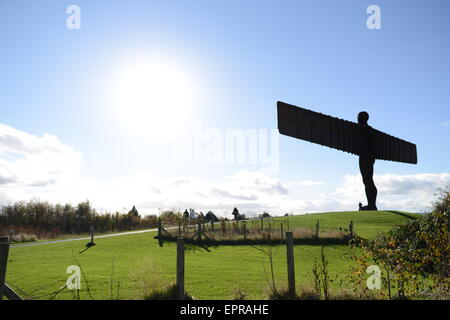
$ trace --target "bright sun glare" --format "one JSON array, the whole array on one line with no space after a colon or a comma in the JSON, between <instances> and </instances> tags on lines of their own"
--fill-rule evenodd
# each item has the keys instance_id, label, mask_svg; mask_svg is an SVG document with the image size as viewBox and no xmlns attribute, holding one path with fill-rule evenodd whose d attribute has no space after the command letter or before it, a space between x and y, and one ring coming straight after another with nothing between
<instances>
[{"instance_id":1,"label":"bright sun glare","mask_svg":"<svg viewBox=\"0 0 450 320\"><path fill-rule=\"evenodd\" d=\"M156 62L145 62L126 67L119 76L119 80L116 92L116 98L118 115L121 121L130 131L143 137L150 138L172 137L176 136L182 132L183 128L187 123L192 110L193 98L193 94L191 84L181 71L171 66Z\"/></svg>"}]
</instances>

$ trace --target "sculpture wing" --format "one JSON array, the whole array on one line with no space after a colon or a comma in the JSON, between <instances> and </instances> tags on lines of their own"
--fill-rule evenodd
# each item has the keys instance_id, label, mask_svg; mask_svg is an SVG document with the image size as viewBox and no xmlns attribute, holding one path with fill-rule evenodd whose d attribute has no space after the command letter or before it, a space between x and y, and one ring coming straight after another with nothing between
<instances>
[{"instance_id":1,"label":"sculpture wing","mask_svg":"<svg viewBox=\"0 0 450 320\"><path fill-rule=\"evenodd\" d=\"M399 162L411 163L412 164L417 164L417 152L416 145L412 143L406 141L387 134L377 130L373 129L373 131L375 146L376 159Z\"/></svg>"},{"instance_id":2,"label":"sculpture wing","mask_svg":"<svg viewBox=\"0 0 450 320\"><path fill-rule=\"evenodd\" d=\"M359 144L358 124L352 122L337 118L281 102L277 102L278 116L278 129L281 134L318 144L357 155L360 153Z\"/></svg>"},{"instance_id":3,"label":"sculpture wing","mask_svg":"<svg viewBox=\"0 0 450 320\"><path fill-rule=\"evenodd\" d=\"M361 154L361 142L360 127L357 123L333 117L285 103L281 102L277 102L278 122L278 129L281 134L318 144L357 155ZM377 130L372 129L372 140L375 144L374 149L376 159L412 163L417 163L416 145L389 135Z\"/></svg>"}]
</instances>

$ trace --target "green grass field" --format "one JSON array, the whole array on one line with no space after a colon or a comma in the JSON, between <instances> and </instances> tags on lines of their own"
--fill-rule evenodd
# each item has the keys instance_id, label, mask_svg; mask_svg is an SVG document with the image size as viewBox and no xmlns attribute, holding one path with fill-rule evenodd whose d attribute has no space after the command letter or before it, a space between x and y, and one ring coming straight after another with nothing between
<instances>
[{"instance_id":1,"label":"green grass field","mask_svg":"<svg viewBox=\"0 0 450 320\"><path fill-rule=\"evenodd\" d=\"M66 289L55 296L54 293L64 286L68 275L65 270L71 265L78 265L82 268L84 276L81 283L80 299L140 299L146 287L160 287L175 282L176 258L176 244L166 242L161 249L154 238L155 232L96 239L96 245L81 253L87 241L77 241L10 248L6 281L24 297L36 299L77 299L76 291ZM186 291L197 299L232 299L237 289L246 294L249 299L266 299L268 295L268 282L264 271L269 272L269 265L266 257L256 249L248 246L221 246L208 251L192 248L186 252ZM412 214L403 215L391 212L380 211L376 212L343 212L312 214L277 218L272 220L281 222L288 218L291 228L301 227L314 228L316 220L320 221L321 230L347 228L350 220L353 220L355 231L360 237L369 238L388 230L394 225L406 222L416 216ZM344 245L325 246L325 253L329 262L329 268L333 281L330 286L335 293L349 286L345 278L351 263L346 254L349 248ZM296 282L298 286L312 287L312 270L315 258L320 258L320 246L300 245L295 247L296 269ZM284 246L275 246L273 250L275 277L279 287L285 287L287 283L286 250Z\"/></svg>"}]
</instances>

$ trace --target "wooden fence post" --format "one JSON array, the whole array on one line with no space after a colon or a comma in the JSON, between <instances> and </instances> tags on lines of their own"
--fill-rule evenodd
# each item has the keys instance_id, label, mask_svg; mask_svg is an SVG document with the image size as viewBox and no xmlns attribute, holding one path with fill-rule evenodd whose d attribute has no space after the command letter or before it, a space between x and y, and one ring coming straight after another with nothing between
<instances>
[{"instance_id":1,"label":"wooden fence post","mask_svg":"<svg viewBox=\"0 0 450 320\"><path fill-rule=\"evenodd\" d=\"M3 298L4 292L4 288L6 276L6 270L8 258L9 247L10 243L9 241L9 237L0 237L0 300L4 299Z\"/></svg>"},{"instance_id":2,"label":"wooden fence post","mask_svg":"<svg viewBox=\"0 0 450 320\"><path fill-rule=\"evenodd\" d=\"M243 229L244 237L244 241L248 240L247 239L247 232L246 223L243 223Z\"/></svg>"},{"instance_id":3,"label":"wooden fence post","mask_svg":"<svg viewBox=\"0 0 450 320\"><path fill-rule=\"evenodd\" d=\"M290 231L289 219L287 219L287 230Z\"/></svg>"},{"instance_id":4,"label":"wooden fence post","mask_svg":"<svg viewBox=\"0 0 450 320\"><path fill-rule=\"evenodd\" d=\"M319 231L320 225L319 220L317 220L316 225L316 238L319 238Z\"/></svg>"},{"instance_id":5,"label":"wooden fence post","mask_svg":"<svg viewBox=\"0 0 450 320\"><path fill-rule=\"evenodd\" d=\"M354 232L353 221L350 221L349 228L349 232L351 237L354 237Z\"/></svg>"},{"instance_id":6,"label":"wooden fence post","mask_svg":"<svg viewBox=\"0 0 450 320\"><path fill-rule=\"evenodd\" d=\"M162 223L160 218L159 217L157 224L158 222L158 234L156 238L158 239L158 243L161 248L163 245L163 241L161 237L162 237Z\"/></svg>"},{"instance_id":7,"label":"wooden fence post","mask_svg":"<svg viewBox=\"0 0 450 320\"><path fill-rule=\"evenodd\" d=\"M226 224L224 220L221 221L222 234L226 234Z\"/></svg>"},{"instance_id":8,"label":"wooden fence post","mask_svg":"<svg viewBox=\"0 0 450 320\"><path fill-rule=\"evenodd\" d=\"M91 240L90 244L94 244L94 226L91 226L90 229L91 236Z\"/></svg>"},{"instance_id":9,"label":"wooden fence post","mask_svg":"<svg viewBox=\"0 0 450 320\"><path fill-rule=\"evenodd\" d=\"M295 273L294 256L293 237L292 232L286 232L286 237L287 259L288 282L289 294L290 298L295 298L296 294L295 283Z\"/></svg>"},{"instance_id":10,"label":"wooden fence post","mask_svg":"<svg viewBox=\"0 0 450 320\"><path fill-rule=\"evenodd\" d=\"M280 228L281 232L281 238L283 239L284 234L283 231L283 223L281 223L281 230Z\"/></svg>"},{"instance_id":11,"label":"wooden fence post","mask_svg":"<svg viewBox=\"0 0 450 320\"><path fill-rule=\"evenodd\" d=\"M211 228L213 232L214 230L214 221L215 220L211 219Z\"/></svg>"},{"instance_id":12,"label":"wooden fence post","mask_svg":"<svg viewBox=\"0 0 450 320\"><path fill-rule=\"evenodd\" d=\"M199 242L202 241L202 235L201 237L202 231L202 227L200 221L198 224L198 240Z\"/></svg>"},{"instance_id":13,"label":"wooden fence post","mask_svg":"<svg viewBox=\"0 0 450 320\"><path fill-rule=\"evenodd\" d=\"M177 285L177 297L180 301L185 299L184 291L185 259L185 253L184 249L185 239L183 238L178 238L177 241L177 273L176 277Z\"/></svg>"},{"instance_id":14,"label":"wooden fence post","mask_svg":"<svg viewBox=\"0 0 450 320\"><path fill-rule=\"evenodd\" d=\"M260 218L261 224L261 231L265 230L264 229L263 221L263 217Z\"/></svg>"}]
</instances>

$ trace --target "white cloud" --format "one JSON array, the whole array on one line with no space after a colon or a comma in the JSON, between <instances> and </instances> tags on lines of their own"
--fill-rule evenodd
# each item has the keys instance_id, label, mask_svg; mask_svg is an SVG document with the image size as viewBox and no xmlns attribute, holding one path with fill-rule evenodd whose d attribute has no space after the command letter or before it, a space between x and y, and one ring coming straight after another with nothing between
<instances>
[{"instance_id":1,"label":"white cloud","mask_svg":"<svg viewBox=\"0 0 450 320\"><path fill-rule=\"evenodd\" d=\"M450 173L421 173L412 175L378 174L374 174L374 181L378 190L377 202L380 209L404 210L416 212L426 210L430 207L431 202L435 200L437 190L450 185ZM360 175L347 175L340 186L336 189L336 195L340 198L343 205L347 208L354 207L354 204L360 201L364 203L365 196L363 184Z\"/></svg>"},{"instance_id":2,"label":"white cloud","mask_svg":"<svg viewBox=\"0 0 450 320\"><path fill-rule=\"evenodd\" d=\"M33 186L40 187L52 184L65 179L69 179L77 176L80 166L81 154L60 142L56 136L44 133L41 137L24 132L4 124L0 124L0 186Z\"/></svg>"},{"instance_id":3,"label":"white cloud","mask_svg":"<svg viewBox=\"0 0 450 320\"><path fill-rule=\"evenodd\" d=\"M228 181L229 188L232 188L238 186L240 190L250 190L259 193L273 195L286 195L290 192L283 184L280 180L275 178L271 177L264 173L259 171L247 171L243 170L238 172L225 180Z\"/></svg>"},{"instance_id":4,"label":"white cloud","mask_svg":"<svg viewBox=\"0 0 450 320\"><path fill-rule=\"evenodd\" d=\"M268 199L279 199L285 197L289 191L285 185L278 179L269 176L261 172L240 171L235 174L219 181L210 181L188 177L182 177L174 179L160 179L150 178L145 180L152 180L160 190L159 194L154 193L145 200L140 203L141 206L149 208L155 207L174 208L184 209L190 207L201 209L214 209L220 212L230 212L235 206L255 210L265 207ZM138 185L142 183L142 178L146 175L142 173L134 177L141 181L132 184Z\"/></svg>"},{"instance_id":5,"label":"white cloud","mask_svg":"<svg viewBox=\"0 0 450 320\"><path fill-rule=\"evenodd\" d=\"M286 185L289 186L298 186L302 187L307 186L305 187L314 186L322 185L325 183L320 181L306 180L301 180L303 181L291 182L287 182Z\"/></svg>"},{"instance_id":6,"label":"white cloud","mask_svg":"<svg viewBox=\"0 0 450 320\"><path fill-rule=\"evenodd\" d=\"M450 127L450 122L446 121L442 122L441 121L441 125L445 127Z\"/></svg>"},{"instance_id":7,"label":"white cloud","mask_svg":"<svg viewBox=\"0 0 450 320\"><path fill-rule=\"evenodd\" d=\"M126 179L95 186L91 189L83 188L87 191L86 197L95 194L98 200L93 202L111 208L115 202L115 207L129 207L134 204L145 211L150 212L156 208L167 209L174 208L182 210L191 207L200 210L214 210L219 213L229 213L235 206L245 213L260 213L264 210L274 214L292 213L297 214L312 212L348 210L357 210L359 202L365 203L364 187L359 175L346 175L341 184L333 191L326 193L318 189L316 183L298 181L294 182L285 182L261 172L240 171L233 175L217 181L210 181L189 177L180 177L172 179L160 179L143 172L134 175ZM434 199L437 189L450 184L450 173L429 174L403 175L384 174L374 176L379 192L378 197L378 205L380 209L409 211L416 212L427 210ZM289 186L303 186L300 193L293 195ZM304 189L309 186L309 193ZM101 190L102 198L97 190Z\"/></svg>"},{"instance_id":8,"label":"white cloud","mask_svg":"<svg viewBox=\"0 0 450 320\"><path fill-rule=\"evenodd\" d=\"M264 210L273 214L317 212L325 211L356 210L359 202L365 203L364 187L360 175L346 175L335 190L325 192L327 185L323 182L307 180L293 181L284 181L260 171L240 171L230 176L215 181L190 177L158 178L147 172L139 172L120 179L110 180L91 180L81 179L78 174L80 168L81 154L62 143L57 137L47 134L41 136L31 135L0 123L0 203L16 200L24 200L36 197L54 202L68 202L75 203L89 199L95 207L110 210L128 210L135 204L142 213L154 213L161 209L179 209L194 208L198 210L213 210L219 214L229 213L236 205L243 213L252 214L260 213ZM412 175L378 174L373 177L378 189L378 205L380 209L402 210L416 212L426 210L435 198L436 189L450 185L450 173L421 173Z\"/></svg>"}]
</instances>

